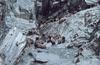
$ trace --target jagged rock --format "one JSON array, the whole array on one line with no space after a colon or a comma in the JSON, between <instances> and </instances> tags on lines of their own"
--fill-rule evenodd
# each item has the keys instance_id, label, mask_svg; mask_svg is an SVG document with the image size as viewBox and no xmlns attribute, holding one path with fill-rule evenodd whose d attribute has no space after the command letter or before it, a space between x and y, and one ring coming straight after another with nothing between
<instances>
[{"instance_id":1,"label":"jagged rock","mask_svg":"<svg viewBox=\"0 0 100 65\"><path fill-rule=\"evenodd\" d=\"M54 17L58 16L59 19L55 20L54 19L52 23L50 19L50 22L45 24L45 26L43 26L45 22L43 22L43 24L40 29L39 31L35 30L32 30L32 32L29 32L29 35L27 35L28 40L27 41L29 44L29 46L27 46L26 42L26 36L23 35L22 31L25 30L25 32L28 32L28 29L34 28L36 27L36 23L34 9L35 8L34 5L35 5L33 1L36 1L34 0L6 0L7 12L5 19L5 21L8 27L10 28L14 28L15 29L10 30L10 31L7 35L3 41L3 42L0 47L0 54L4 54L4 56L0 56L0 61L3 62L8 65L30 65L32 61L32 65L44 65L41 63L45 63L45 65L75 65L73 62L75 58L75 54L77 52L85 56L84 57L84 58L82 57L78 54L76 57L79 57L79 60L76 59L76 63L78 62L79 65L88 65L92 63L94 65L99 65L100 61L97 60L99 59L95 59L91 52L86 49L82 51L83 50L78 51L80 47L84 49L84 47L88 46L87 40L90 38L90 34L93 30L95 26L94 24L100 19L100 5L96 6L96 7L81 11L77 13L69 15L69 13L66 14L61 11L64 10L66 6L62 7L57 13L53 13L55 14L49 17L51 18L55 18ZM53 44L45 42L47 38L43 35L45 37L40 37L42 36L41 33L43 34L47 33L49 34L53 33L54 35L58 34L65 37L65 38L60 38L58 42L58 38L56 38L57 40L53 39L53 36L52 38L52 42L56 45L51 46ZM37 43L39 43L38 46L41 43L40 47L41 45L45 46L45 49L35 48L34 49L34 44L30 45L36 40L37 37L41 39L39 40L43 40ZM79 4L73 4L72 8L75 7L77 7L80 3L78 2L74 2ZM82 3L80 0L68 0L72 3L74 3L70 1L79 1ZM89 15L89 16L84 14L88 13ZM99 32L95 34L97 34L100 35ZM60 44L61 42L65 44ZM57 14L61 13L61 15L60 15ZM59 42L57 45L54 43L58 43ZM64 15L66 16L62 16L62 15ZM42 44L43 42L44 44L44 45ZM40 5L41 7L41 2ZM35 32L40 32L38 33ZM61 1L63 0L59 0ZM85 0L81 0L83 1ZM13 27L17 27L15 28ZM61 40L63 39L63 41ZM33 63L34 62L35 62L34 64ZM1 65L3 65L2 63ZM2 38L2 35L1 36ZM69 48L71 49L68 49Z\"/></svg>"},{"instance_id":2,"label":"jagged rock","mask_svg":"<svg viewBox=\"0 0 100 65\"><path fill-rule=\"evenodd\" d=\"M0 53L3 53L5 56L5 62L4 60L5 64L9 65L13 65L14 63L21 53L26 44L26 39L25 41L26 37L21 33L23 32L21 32L16 28L14 28L10 30L9 33L8 33L3 41L2 45L0 47Z\"/></svg>"},{"instance_id":3,"label":"jagged rock","mask_svg":"<svg viewBox=\"0 0 100 65\"><path fill-rule=\"evenodd\" d=\"M5 63L4 64L4 60L0 55L0 65L4 65Z\"/></svg>"},{"instance_id":4,"label":"jagged rock","mask_svg":"<svg viewBox=\"0 0 100 65\"><path fill-rule=\"evenodd\" d=\"M95 4L96 4L100 1L98 0L85 0L85 1L88 5Z\"/></svg>"},{"instance_id":5,"label":"jagged rock","mask_svg":"<svg viewBox=\"0 0 100 65\"><path fill-rule=\"evenodd\" d=\"M15 26L20 29L23 30L24 29L25 30L30 29L36 27L36 23L35 12L35 6L34 1L36 0L24 0L26 1L22 0L13 0L15 1L11 0L6 1L7 5L6 3L7 9L7 14L5 18L6 24L9 28L11 28Z\"/></svg>"},{"instance_id":6,"label":"jagged rock","mask_svg":"<svg viewBox=\"0 0 100 65\"><path fill-rule=\"evenodd\" d=\"M69 17L66 17L66 20L61 24L60 25L58 21L50 23L44 27L42 31L44 32L42 33L49 33L47 32L52 33L60 34L61 36L65 36L66 40L66 41L71 42L72 42L72 40L74 41L75 43L79 41L79 43L82 42L87 41L88 40L90 35L88 34L91 33L93 29L89 27L87 27L91 25L87 24L89 23L85 21L85 13L89 12L91 15L92 16L88 17L91 21L90 24L91 24L98 21L100 16L99 13L100 15L99 10L100 12L100 5L98 6L96 6L96 7L81 11ZM76 36L76 32L78 34L77 39L73 38L74 36L75 34ZM87 26L85 26L85 22L86 24ZM71 41L71 37L72 39ZM83 41L82 40L83 38Z\"/></svg>"},{"instance_id":7,"label":"jagged rock","mask_svg":"<svg viewBox=\"0 0 100 65\"><path fill-rule=\"evenodd\" d=\"M36 19L34 18L35 16L35 6L34 1L36 0L24 0L26 1L22 0L18 0L14 1L6 1L10 3L7 4L8 7L12 7L12 10L16 16L17 17L19 17L29 19L32 13L32 19ZM22 3L23 3L23 4L22 5Z\"/></svg>"},{"instance_id":8,"label":"jagged rock","mask_svg":"<svg viewBox=\"0 0 100 65\"><path fill-rule=\"evenodd\" d=\"M21 18L17 18L13 16L9 17L11 16L7 16L5 19L6 21L6 25L11 28L15 26L21 30L26 30L36 27L35 22L34 20L33 23L29 23L29 20L26 20Z\"/></svg>"}]
</instances>

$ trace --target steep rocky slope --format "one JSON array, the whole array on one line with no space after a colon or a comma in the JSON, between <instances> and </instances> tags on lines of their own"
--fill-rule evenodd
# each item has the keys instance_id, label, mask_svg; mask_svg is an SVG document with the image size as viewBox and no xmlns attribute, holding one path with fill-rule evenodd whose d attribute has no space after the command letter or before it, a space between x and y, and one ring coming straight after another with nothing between
<instances>
[{"instance_id":1,"label":"steep rocky slope","mask_svg":"<svg viewBox=\"0 0 100 65\"><path fill-rule=\"evenodd\" d=\"M5 34L7 35L6 36L4 40L2 37L3 41L1 45L0 46L0 65L99 65L100 63L100 5L98 4L94 4L98 2L93 1L91 2L87 0L86 2L90 5L91 3L96 5L93 7L85 10L83 10L78 12L74 14L70 13L67 12L66 14L64 13L62 17L60 19L56 18L55 19L57 20L53 20L53 22L50 21L50 22L47 21L41 25L39 29L37 27L37 23L35 9L35 0L5 0L6 4L6 8L7 10L5 14L4 21L5 21L4 23L6 26L6 28L9 28L9 32ZM5 29L0 27L0 29L2 29L4 30ZM0 25L2 26L1 23ZM1 38L1 34L0 36ZM1 33L1 30L0 31Z\"/></svg>"}]
</instances>

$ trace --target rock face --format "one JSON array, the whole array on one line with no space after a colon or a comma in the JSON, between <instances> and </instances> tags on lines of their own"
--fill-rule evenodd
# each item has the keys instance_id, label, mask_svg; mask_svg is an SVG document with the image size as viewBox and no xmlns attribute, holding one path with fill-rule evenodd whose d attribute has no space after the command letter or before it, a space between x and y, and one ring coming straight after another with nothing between
<instances>
[{"instance_id":1,"label":"rock face","mask_svg":"<svg viewBox=\"0 0 100 65\"><path fill-rule=\"evenodd\" d=\"M14 63L17 59L17 56L18 58L26 44L26 39L25 41L26 37L16 28L13 29L12 28L6 36L5 39L4 39L2 44L0 48L0 53L4 54L5 58L4 59L4 63L8 65L13 65Z\"/></svg>"},{"instance_id":2,"label":"rock face","mask_svg":"<svg viewBox=\"0 0 100 65\"><path fill-rule=\"evenodd\" d=\"M98 0L85 0L88 5L95 4L96 4L100 1Z\"/></svg>"},{"instance_id":3,"label":"rock face","mask_svg":"<svg viewBox=\"0 0 100 65\"><path fill-rule=\"evenodd\" d=\"M66 36L66 40L69 42L71 42L71 37L73 39L75 36L78 37L80 38L78 39L82 38L87 37L87 39L88 39L90 35L87 33L91 33L92 32L94 28L91 27L92 24L98 22L100 15L99 16L100 12L99 14L100 9L99 11L100 7L98 6L87 10L81 11L75 14L70 16L70 17L67 18L67 16L65 16L60 20L65 19L66 19L63 23L59 24L59 21L51 23L50 23L46 26L43 28L42 29L43 32L46 33L52 33L56 34L54 33L59 34L63 36ZM88 12L89 16L87 18L86 16L88 15L86 15Z\"/></svg>"},{"instance_id":4,"label":"rock face","mask_svg":"<svg viewBox=\"0 0 100 65\"><path fill-rule=\"evenodd\" d=\"M5 23L5 19L4 21L5 17L6 11L6 5L5 0L0 0L0 43L2 43L2 41L4 38L6 34L8 29Z\"/></svg>"},{"instance_id":5,"label":"rock face","mask_svg":"<svg viewBox=\"0 0 100 65\"><path fill-rule=\"evenodd\" d=\"M99 22L100 17L99 13L100 15L100 5L98 6L96 6L96 7L81 11L73 15L72 14L69 18L67 15L62 18L61 21L62 19L66 19L65 21L59 24L59 21L49 23L41 29L43 33L53 34L57 33L55 34L59 34L66 37L66 41L64 46L64 44L58 45L54 47L50 47L48 50L48 53L58 54L56 55L60 56L60 60L63 56L63 63L56 64L59 65L59 64L62 65L71 65L69 64L73 65L73 63L69 61L74 61L75 65L76 64L78 63L79 65L88 64L92 61L95 60L92 64L94 64L98 65L98 63L100 63L96 58L91 59L88 57L92 56L93 52L92 54L91 51L86 49L86 48L90 49L88 47L91 43L92 45L92 40L90 44L89 40L91 36L91 34L95 28L95 24L95 23ZM94 39L100 37L100 33L95 34L97 33L94 33L95 37L91 39L94 40L96 40ZM65 46L69 46L70 44L70 50L68 50L68 48L65 50L63 50L67 47ZM86 58L88 58L89 63L86 63ZM81 51L78 49L83 48L84 51ZM48 61L48 63L46 65L50 65L49 63L51 61ZM82 55L78 55L79 53L81 54L82 52ZM68 62L64 62L64 58L66 61ZM97 31L99 32L99 30L95 31L97 32ZM93 25L94 27L90 26ZM91 53L90 54L90 55L87 54ZM45 57L44 55L43 59ZM42 58L41 62L43 60ZM98 25L100 25L99 23ZM84 56L84 60L83 58ZM62 61L61 59L60 61Z\"/></svg>"},{"instance_id":6,"label":"rock face","mask_svg":"<svg viewBox=\"0 0 100 65\"><path fill-rule=\"evenodd\" d=\"M60 60L59 56L58 56L54 54L42 53L37 53L36 56L36 61L45 62L43 63L48 62L55 62L56 59L56 63L59 59Z\"/></svg>"},{"instance_id":7,"label":"rock face","mask_svg":"<svg viewBox=\"0 0 100 65\"><path fill-rule=\"evenodd\" d=\"M15 1L11 0L7 0L9 1L6 1L7 5L7 14L5 18L6 24L7 26L11 28L11 27L15 27L15 26L20 29L22 30L26 30L37 26L34 24L36 23L35 12L35 2L34 4L35 0L13 0Z\"/></svg>"},{"instance_id":8,"label":"rock face","mask_svg":"<svg viewBox=\"0 0 100 65\"><path fill-rule=\"evenodd\" d=\"M80 11L74 14L72 13L62 11L62 9L66 11L66 9L67 5L61 7L63 7L63 8L59 10L60 11L56 13L60 15L51 15L49 19L53 18L51 17L56 17L52 20L49 20L49 22L45 20L48 23L46 23L43 21L39 29L37 26L37 23L35 11L36 1L34 0L5 0L6 6L7 11L6 11L4 19L7 26L8 27L10 28L9 31L3 41L0 46L0 65L100 65L100 59L99 57L100 53L99 49L100 50L99 46L100 46L99 42L100 38L100 5L96 5L92 8ZM74 5L74 3L71 1L76 1L74 0L68 0L70 1L69 6L71 2ZM66 1L64 0L59 0L59 2L62 1ZM40 4L41 7L41 3L38 2L37 4ZM76 4L75 4L75 7L79 6ZM2 38L2 35L0 33L0 37ZM45 4L47 5L51 5L50 2L49 4ZM47 6L42 6L45 8L45 7L47 8ZM52 3L55 4L56 4L56 2ZM48 10L46 13L49 13ZM76 0L78 1L80 2L80 0ZM43 9L46 11L47 9ZM42 20L38 21L41 22ZM48 0L46 0L47 3ZM96 55L97 53L98 55L98 56ZM45 12L44 13L45 16ZM1 33L1 29L0 31Z\"/></svg>"},{"instance_id":9,"label":"rock face","mask_svg":"<svg viewBox=\"0 0 100 65\"><path fill-rule=\"evenodd\" d=\"M4 19L6 19L6 23L8 27L13 28L11 27L16 27L20 29L21 30L27 30L33 28L35 28L36 27L34 19L33 21L31 20L32 23L31 24L29 20L26 20L21 18L17 18L13 16L9 17L11 16L8 16Z\"/></svg>"}]
</instances>

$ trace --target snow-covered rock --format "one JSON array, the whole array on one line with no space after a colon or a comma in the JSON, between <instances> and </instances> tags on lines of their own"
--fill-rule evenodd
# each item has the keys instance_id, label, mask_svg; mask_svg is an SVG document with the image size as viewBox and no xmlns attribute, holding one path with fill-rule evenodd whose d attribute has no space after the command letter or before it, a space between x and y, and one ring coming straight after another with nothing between
<instances>
[{"instance_id":1,"label":"snow-covered rock","mask_svg":"<svg viewBox=\"0 0 100 65\"><path fill-rule=\"evenodd\" d=\"M17 2L13 5L18 6L19 6L24 9L29 10L33 9L34 7L34 1L36 0L17 0Z\"/></svg>"},{"instance_id":2,"label":"snow-covered rock","mask_svg":"<svg viewBox=\"0 0 100 65\"><path fill-rule=\"evenodd\" d=\"M4 65L4 61L0 56L0 65Z\"/></svg>"},{"instance_id":3,"label":"snow-covered rock","mask_svg":"<svg viewBox=\"0 0 100 65\"><path fill-rule=\"evenodd\" d=\"M99 65L100 64L100 60L96 58L91 58L93 59L85 59L85 61L79 62L78 65Z\"/></svg>"},{"instance_id":4,"label":"snow-covered rock","mask_svg":"<svg viewBox=\"0 0 100 65\"><path fill-rule=\"evenodd\" d=\"M31 24L29 21L30 20L26 20L21 18L17 18L13 16L9 17L11 16L7 16L5 19L6 21L6 25L11 28L14 27L16 27L20 29L21 30L25 30L29 29L34 28L36 27L34 19Z\"/></svg>"},{"instance_id":5,"label":"snow-covered rock","mask_svg":"<svg viewBox=\"0 0 100 65\"><path fill-rule=\"evenodd\" d=\"M35 0L13 0L15 1L11 0L7 0L9 1L6 1L8 9L7 7L7 14L5 18L6 24L9 28L15 27L15 26L20 29L23 30L31 29L32 28L36 27L36 23L35 25L36 21L35 18L36 20L35 15L35 3L34 5Z\"/></svg>"},{"instance_id":6,"label":"snow-covered rock","mask_svg":"<svg viewBox=\"0 0 100 65\"><path fill-rule=\"evenodd\" d=\"M54 62L58 63L56 62L60 60L60 59L58 55L47 53L41 52L43 53L37 53L36 56L36 61L47 62L56 63Z\"/></svg>"},{"instance_id":7,"label":"snow-covered rock","mask_svg":"<svg viewBox=\"0 0 100 65\"><path fill-rule=\"evenodd\" d=\"M85 0L85 2L89 5L93 4L97 4L99 0Z\"/></svg>"},{"instance_id":8,"label":"snow-covered rock","mask_svg":"<svg viewBox=\"0 0 100 65\"><path fill-rule=\"evenodd\" d=\"M46 44L46 48L48 48L52 46L52 43L46 43L45 46Z\"/></svg>"},{"instance_id":9,"label":"snow-covered rock","mask_svg":"<svg viewBox=\"0 0 100 65\"><path fill-rule=\"evenodd\" d=\"M91 65L89 64L95 65L99 65L100 61L93 55L93 52L90 52L92 51L84 48L84 47L89 45L85 45L85 43L87 43L89 36L90 38L89 32L90 34L93 30L95 28L90 26L90 25L96 23L100 18L100 5L93 8L92 8L85 10L79 12L68 17L65 16L61 19L67 19L63 22L59 24L59 21L52 22L47 24L45 28L44 26L44 29L41 29L43 33L54 33L62 35L60 36L65 36L66 41L65 42L64 44L59 44L52 46L51 46L52 44L51 43L47 43L45 44L47 48L45 49L36 49L34 48L34 44L31 45L31 47L27 47L23 50L26 44L24 41L25 41L26 36L23 35L22 30L25 30L30 29L36 27L35 20L34 5L34 1L36 0L7 0L5 1L9 3L7 4L8 8L8 12L6 17L5 18L6 23L8 27L13 28L10 31L7 35L3 42L3 44L0 48L0 52L5 54L6 58L5 59L5 63L7 63L9 65L15 65L13 64L16 60L16 58L20 57L21 61L19 61L18 65L30 65L30 63L35 61L37 65L43 65L37 62L42 62L46 64L44 65L75 65L75 62L72 62L77 60L76 54L79 52L79 48L74 47L69 49L67 48L66 47L66 46L71 45L83 45L82 48L83 48L82 55L84 56L80 56L79 54L78 58L80 59L80 62L76 64L79 65ZM27 38L31 38L34 42L37 35L32 35L34 36L27 37ZM33 18L28 17L32 14L33 16ZM99 38L100 34L98 31L97 34ZM0 57L0 62L4 61L1 58ZM89 3L90 4L92 2L87 1L87 3ZM20 54L21 52L25 52L21 55ZM17 28L14 28L15 26ZM92 4L94 4L93 2ZM33 65L35 65L34 63ZM41 4L40 5L41 7Z\"/></svg>"},{"instance_id":10,"label":"snow-covered rock","mask_svg":"<svg viewBox=\"0 0 100 65\"><path fill-rule=\"evenodd\" d=\"M67 44L68 43L69 43L75 39L75 37L74 39L75 36L78 41L82 41L82 38L85 42L84 38L85 40L85 38L88 39L90 35L87 33L91 33L93 30L93 28L87 26L90 26L90 24L95 23L99 20L100 16L99 14L100 14L99 10L100 12L100 5L98 6L96 6L96 7L81 11L75 14L70 16L71 17L66 17L66 18L65 22L64 22L60 24L58 22L60 21L52 22L54 23L49 23L45 28L44 26L44 31L43 29L44 33L50 32L48 33L54 33L59 34L66 37ZM90 14L89 18L87 17L90 21L91 19L91 21L89 24L88 21L85 20L85 16L86 18L85 14L88 12ZM85 25L86 23L86 27Z\"/></svg>"},{"instance_id":11,"label":"snow-covered rock","mask_svg":"<svg viewBox=\"0 0 100 65\"><path fill-rule=\"evenodd\" d=\"M86 46L88 47L88 44L91 44L89 43L87 43L89 38L91 35L88 34L93 32L92 31L94 30L94 26L93 29L90 25L94 23L97 23L100 18L100 5L86 10L81 11L75 14L70 16L71 17L66 17L65 15L64 19L66 19L63 23L59 24L59 21L48 23L48 25L44 27L43 32L46 33L54 33L59 34L63 36L65 36L66 40L65 44L61 44L48 48L48 53L52 53L57 55L61 58L60 59L62 59L62 58L66 60L66 61L65 63L63 59L63 62L62 60L59 61L59 64L56 65L74 65L75 63L76 62L72 62L78 58L75 58L75 56L78 52L79 48L75 48L77 47L69 49L67 48L66 50L66 46L71 45L80 45L82 44L83 51L82 52L83 56L78 56L78 57L80 61L80 62L76 64L78 65L84 65L82 64L86 65L91 64L95 65L99 65L99 63L100 63L98 59L93 55L94 53L88 48L85 48ZM99 30L96 34L99 36L100 33L99 32L98 34ZM86 15L88 12L89 16L87 17L86 16L88 15ZM91 22L88 23L89 19ZM87 18L87 19L86 21L85 18ZM60 62L61 61L62 61L62 63ZM48 65L50 64L45 64Z\"/></svg>"},{"instance_id":12,"label":"snow-covered rock","mask_svg":"<svg viewBox=\"0 0 100 65\"><path fill-rule=\"evenodd\" d=\"M0 47L0 53L1 53L5 55L5 59L4 63L9 65L13 65L14 63L17 59L21 53L26 44L26 35L25 37L21 31L18 30L20 29L14 28L10 30L9 33L8 33L3 41L2 45Z\"/></svg>"}]
</instances>

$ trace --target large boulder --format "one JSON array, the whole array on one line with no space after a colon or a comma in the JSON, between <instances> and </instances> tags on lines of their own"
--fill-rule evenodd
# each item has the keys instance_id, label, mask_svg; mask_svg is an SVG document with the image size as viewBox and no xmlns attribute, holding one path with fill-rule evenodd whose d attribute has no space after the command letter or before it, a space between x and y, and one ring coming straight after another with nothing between
<instances>
[{"instance_id":1,"label":"large boulder","mask_svg":"<svg viewBox=\"0 0 100 65\"><path fill-rule=\"evenodd\" d=\"M41 53L37 53L35 59L36 57L36 61L39 62L45 62L48 63L46 62L53 63L58 63L56 62L60 60L60 57L58 55L47 53L43 52Z\"/></svg>"},{"instance_id":2,"label":"large boulder","mask_svg":"<svg viewBox=\"0 0 100 65\"><path fill-rule=\"evenodd\" d=\"M7 13L5 19L6 23L9 28L15 27L15 26L20 29L23 30L25 30L36 27L35 24L36 26L35 22L36 24L35 11L35 2L34 4L35 0L10 0L6 1L7 5L6 3L7 9Z\"/></svg>"},{"instance_id":3,"label":"large boulder","mask_svg":"<svg viewBox=\"0 0 100 65\"><path fill-rule=\"evenodd\" d=\"M12 16L7 16L5 17L6 23L6 24L9 28L16 27L20 29L21 30L27 30L33 28L35 28L36 27L35 22L35 20L31 20L31 22L28 20L20 18L14 17L16 16L10 15ZM12 12L12 14L13 14L13 13Z\"/></svg>"},{"instance_id":4,"label":"large boulder","mask_svg":"<svg viewBox=\"0 0 100 65\"><path fill-rule=\"evenodd\" d=\"M4 59L4 63L8 65L13 65L14 63L20 55L22 51L26 44L26 36L22 35L24 34L16 28L14 28L10 30L9 33L8 33L3 41L2 45L0 47L0 54L2 54L6 57L4 58L2 59Z\"/></svg>"},{"instance_id":5,"label":"large boulder","mask_svg":"<svg viewBox=\"0 0 100 65\"><path fill-rule=\"evenodd\" d=\"M85 2L89 5L96 4L100 1L98 0L85 0Z\"/></svg>"}]
</instances>

